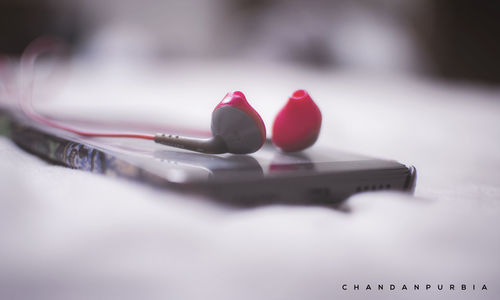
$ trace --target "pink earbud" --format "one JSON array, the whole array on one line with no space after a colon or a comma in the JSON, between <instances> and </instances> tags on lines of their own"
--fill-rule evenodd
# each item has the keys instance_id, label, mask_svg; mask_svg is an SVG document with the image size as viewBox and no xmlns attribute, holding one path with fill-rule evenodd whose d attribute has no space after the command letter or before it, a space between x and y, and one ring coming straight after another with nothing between
<instances>
[{"instance_id":1,"label":"pink earbud","mask_svg":"<svg viewBox=\"0 0 500 300\"><path fill-rule=\"evenodd\" d=\"M157 134L154 138L155 142L175 147L182 148L199 152L216 154L223 153L245 154L257 151L264 144L266 137L266 132L264 123L259 115L250 105L247 101L243 93L239 91L226 94L226 95L213 111L211 125L212 137L207 139L183 137L174 135Z\"/></svg>"},{"instance_id":2,"label":"pink earbud","mask_svg":"<svg viewBox=\"0 0 500 300\"><path fill-rule=\"evenodd\" d=\"M286 104L277 115L273 123L272 136L273 143L283 151L288 152L300 151L314 144L319 135L322 120L322 116L320 110L305 90L297 90L292 95Z\"/></svg>"}]
</instances>

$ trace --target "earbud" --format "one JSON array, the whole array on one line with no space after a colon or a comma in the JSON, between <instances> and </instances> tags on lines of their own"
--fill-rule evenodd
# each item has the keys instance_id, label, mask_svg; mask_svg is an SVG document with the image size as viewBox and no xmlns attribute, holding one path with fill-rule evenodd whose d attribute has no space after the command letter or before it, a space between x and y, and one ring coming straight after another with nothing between
<instances>
[{"instance_id":1,"label":"earbud","mask_svg":"<svg viewBox=\"0 0 500 300\"><path fill-rule=\"evenodd\" d=\"M247 101L243 93L238 91L227 94L215 108L212 113L211 127L212 137L207 139L185 137L174 135L157 134L154 138L155 142L179 148L200 152L214 154L226 153L241 154L252 153L258 150L264 144L266 137L266 132L264 123L259 115L250 105Z\"/></svg>"},{"instance_id":2,"label":"earbud","mask_svg":"<svg viewBox=\"0 0 500 300\"><path fill-rule=\"evenodd\" d=\"M314 144L319 135L322 120L322 116L320 110L305 90L297 90L291 96L286 104L277 115L273 123L272 136L273 143L283 151L288 152L300 151Z\"/></svg>"}]
</instances>

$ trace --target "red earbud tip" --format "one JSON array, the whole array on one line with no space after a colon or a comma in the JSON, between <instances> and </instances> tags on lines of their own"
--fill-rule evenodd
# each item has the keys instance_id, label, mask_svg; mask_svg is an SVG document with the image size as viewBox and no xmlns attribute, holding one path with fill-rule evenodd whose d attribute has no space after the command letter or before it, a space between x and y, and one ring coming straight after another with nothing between
<instances>
[{"instance_id":1,"label":"red earbud tip","mask_svg":"<svg viewBox=\"0 0 500 300\"><path fill-rule=\"evenodd\" d=\"M319 135L322 120L322 116L320 110L305 90L297 90L292 95L286 104L277 115L273 123L272 136L273 143L283 151L288 152L300 151L314 144Z\"/></svg>"}]
</instances>

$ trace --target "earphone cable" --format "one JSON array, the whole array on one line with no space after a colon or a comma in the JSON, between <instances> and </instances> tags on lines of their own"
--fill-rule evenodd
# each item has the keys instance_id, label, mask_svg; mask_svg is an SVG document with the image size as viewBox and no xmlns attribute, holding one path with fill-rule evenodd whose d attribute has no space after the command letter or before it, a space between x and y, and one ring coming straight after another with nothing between
<instances>
[{"instance_id":1,"label":"earphone cable","mask_svg":"<svg viewBox=\"0 0 500 300\"><path fill-rule=\"evenodd\" d=\"M20 95L18 98L18 103L24 115L30 119L43 124L47 126L63 130L87 137L99 137L122 138L130 138L154 140L155 136L151 134L119 133L96 132L77 129L42 116L35 111L32 104L34 80L35 62L38 56L43 52L53 50L62 46L59 42L49 38L39 38L31 43L22 54L20 63L21 67L21 90ZM28 86L24 88L26 74L30 75L27 82Z\"/></svg>"}]
</instances>

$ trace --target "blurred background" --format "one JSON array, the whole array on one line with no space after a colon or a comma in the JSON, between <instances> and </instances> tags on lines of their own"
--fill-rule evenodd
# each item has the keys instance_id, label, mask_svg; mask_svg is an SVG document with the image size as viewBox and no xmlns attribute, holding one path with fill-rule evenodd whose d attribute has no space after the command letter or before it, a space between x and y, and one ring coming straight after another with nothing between
<instances>
[{"instance_id":1,"label":"blurred background","mask_svg":"<svg viewBox=\"0 0 500 300\"><path fill-rule=\"evenodd\" d=\"M29 42L41 35L55 35L67 42L75 55L86 58L112 60L209 60L225 58L262 63L268 61L286 63L320 69L352 69L370 72L401 72L444 79L465 80L490 84L500 84L500 2L493 1L444 0L440 1L420 0L399 1L395 0L335 0L185 0L181 1L163 0L75 0L71 1L51 0L0 0L0 53L16 56L20 54Z\"/></svg>"}]
</instances>

